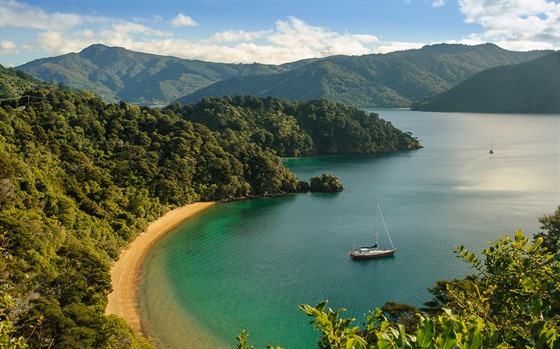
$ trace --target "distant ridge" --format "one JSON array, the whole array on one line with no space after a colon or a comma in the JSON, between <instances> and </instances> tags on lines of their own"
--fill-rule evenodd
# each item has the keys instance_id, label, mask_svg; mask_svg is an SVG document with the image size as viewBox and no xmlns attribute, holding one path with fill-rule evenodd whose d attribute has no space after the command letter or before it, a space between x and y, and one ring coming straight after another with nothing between
<instances>
[{"instance_id":1,"label":"distant ridge","mask_svg":"<svg viewBox=\"0 0 560 349\"><path fill-rule=\"evenodd\" d=\"M264 97L271 96L287 100L305 100L323 97L357 107L409 107L412 103L440 93L478 72L491 67L522 62L541 56L552 51L517 52L505 50L493 44L486 44L473 46L450 44L439 44L424 47L420 49L402 51L385 54L376 54L361 56L334 56L315 61L295 69L270 75L238 77L221 81L179 99L180 103L193 103L207 96L230 96L247 94Z\"/></svg>"},{"instance_id":2,"label":"distant ridge","mask_svg":"<svg viewBox=\"0 0 560 349\"><path fill-rule=\"evenodd\" d=\"M282 66L258 64L228 64L207 62L131 51L120 47L110 47L96 43L77 53L71 53L55 57L35 60L17 67L17 69L24 71L43 81L61 83L73 88L91 90L106 100L113 101L123 100L130 103L147 104L167 104L176 99L221 80L237 76L268 74L280 72L306 63L306 61L296 62Z\"/></svg>"},{"instance_id":3,"label":"distant ridge","mask_svg":"<svg viewBox=\"0 0 560 349\"><path fill-rule=\"evenodd\" d=\"M358 56L333 56L321 59L312 59L279 65L214 63L131 51L123 48L96 44L75 53L32 61L16 68L47 82L62 83L73 88L90 90L109 101L123 101L139 104L168 104L178 99L182 103L193 103L207 96L221 97L225 96L250 95L265 97L271 96L292 101L303 101L320 97L359 107L405 107L447 90L463 80L482 70L500 65L520 63L553 51L518 52L505 50L493 44L472 46L451 44L428 45L420 49L381 54Z\"/></svg>"},{"instance_id":4,"label":"distant ridge","mask_svg":"<svg viewBox=\"0 0 560 349\"><path fill-rule=\"evenodd\" d=\"M560 113L560 52L554 52L527 62L511 65L496 67L481 72L462 82L453 88L436 96L414 105L414 109L426 111L488 112L509 113Z\"/></svg>"}]
</instances>

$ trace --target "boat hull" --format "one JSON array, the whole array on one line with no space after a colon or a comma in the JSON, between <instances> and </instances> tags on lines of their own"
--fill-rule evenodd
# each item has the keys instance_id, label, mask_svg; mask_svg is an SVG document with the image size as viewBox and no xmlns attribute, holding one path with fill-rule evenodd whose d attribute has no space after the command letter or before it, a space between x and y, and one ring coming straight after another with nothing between
<instances>
[{"instance_id":1,"label":"boat hull","mask_svg":"<svg viewBox=\"0 0 560 349\"><path fill-rule=\"evenodd\" d=\"M396 251L396 249L388 249L386 250L379 250L357 251L350 251L350 258L353 259L372 259L390 256L394 254Z\"/></svg>"}]
</instances>

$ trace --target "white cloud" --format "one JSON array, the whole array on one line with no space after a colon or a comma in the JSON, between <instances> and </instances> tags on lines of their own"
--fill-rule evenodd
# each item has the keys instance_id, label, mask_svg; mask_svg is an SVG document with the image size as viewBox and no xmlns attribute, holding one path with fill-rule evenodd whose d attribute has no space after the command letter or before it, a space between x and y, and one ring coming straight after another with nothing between
<instances>
[{"instance_id":1,"label":"white cloud","mask_svg":"<svg viewBox=\"0 0 560 349\"><path fill-rule=\"evenodd\" d=\"M2 40L4 41L0 41L0 49L3 55L4 54L15 54L19 53L19 50L16 43L14 41L8 40Z\"/></svg>"},{"instance_id":2,"label":"white cloud","mask_svg":"<svg viewBox=\"0 0 560 349\"><path fill-rule=\"evenodd\" d=\"M24 28L30 28L44 30L65 30L71 28L84 22L85 18L79 15L56 12L54 13L48 13L37 7L11 0L3 0L0 15L0 27L8 27L8 26Z\"/></svg>"},{"instance_id":3,"label":"white cloud","mask_svg":"<svg viewBox=\"0 0 560 349\"><path fill-rule=\"evenodd\" d=\"M373 53L380 40L373 35L353 34L341 34L322 27L312 26L297 18L291 17L286 20L277 20L275 28L267 30L250 32L241 30L229 30L217 33L208 38L196 42L173 38L142 43L137 42L128 48L135 50L208 61L238 63L251 63L255 62L277 64L308 58L316 58L339 54L356 55Z\"/></svg>"},{"instance_id":4,"label":"white cloud","mask_svg":"<svg viewBox=\"0 0 560 349\"><path fill-rule=\"evenodd\" d=\"M189 26L191 27L198 26L198 23L194 21L191 17L184 15L181 11L176 17L171 20L171 26L176 27L180 27Z\"/></svg>"},{"instance_id":5,"label":"white cloud","mask_svg":"<svg viewBox=\"0 0 560 349\"><path fill-rule=\"evenodd\" d=\"M433 1L431 6L434 8L438 8L444 6L445 4L444 0L435 0Z\"/></svg>"},{"instance_id":6,"label":"white cloud","mask_svg":"<svg viewBox=\"0 0 560 349\"><path fill-rule=\"evenodd\" d=\"M359 34L342 34L330 31L324 27L311 26L299 19L291 16L288 20L284 21L280 20L276 22L276 29L268 39L273 45L280 48L284 48L288 47L307 52L303 58L314 58L337 54L356 55L371 53L374 48L371 44L376 44L380 42L376 36Z\"/></svg>"},{"instance_id":7,"label":"white cloud","mask_svg":"<svg viewBox=\"0 0 560 349\"><path fill-rule=\"evenodd\" d=\"M477 40L483 42L492 42L504 48L515 50L528 50L538 48L556 49L560 48L560 4L546 0L475 0L459 0L460 9L465 15L465 22L480 24L484 29L483 33L469 35L469 40Z\"/></svg>"},{"instance_id":8,"label":"white cloud","mask_svg":"<svg viewBox=\"0 0 560 349\"><path fill-rule=\"evenodd\" d=\"M207 41L209 42L216 43L242 42L248 42L263 38L264 37L272 32L271 30L263 31L247 32L243 30L227 30L227 31L216 33L211 36Z\"/></svg>"},{"instance_id":9,"label":"white cloud","mask_svg":"<svg viewBox=\"0 0 560 349\"><path fill-rule=\"evenodd\" d=\"M426 43L401 42L391 42L389 43L385 43L381 45L377 48L377 53L382 53L380 54L387 53L397 51L401 51L411 49L418 49L426 45Z\"/></svg>"}]
</instances>

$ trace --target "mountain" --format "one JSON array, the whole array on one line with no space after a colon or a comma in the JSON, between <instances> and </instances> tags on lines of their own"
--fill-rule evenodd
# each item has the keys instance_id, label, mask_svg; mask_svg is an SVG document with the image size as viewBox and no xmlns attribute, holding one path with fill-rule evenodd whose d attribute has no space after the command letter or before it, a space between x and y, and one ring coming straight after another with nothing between
<instances>
[{"instance_id":1,"label":"mountain","mask_svg":"<svg viewBox=\"0 0 560 349\"><path fill-rule=\"evenodd\" d=\"M17 67L17 69L28 73L43 81L61 83L73 88L90 90L109 101L123 100L131 103L144 104L167 104L176 99L221 80L239 76L277 73L297 67L309 61L303 61L282 65L246 64L230 64L206 62L197 60L189 60L168 56L164 56L131 51L118 47L111 47L95 44L77 53L71 53L55 57L36 60Z\"/></svg>"},{"instance_id":2,"label":"mountain","mask_svg":"<svg viewBox=\"0 0 560 349\"><path fill-rule=\"evenodd\" d=\"M413 106L414 109L428 111L486 112L509 113L560 113L560 51L559 51L522 63L497 67L485 70L467 79L451 89Z\"/></svg>"},{"instance_id":3,"label":"mountain","mask_svg":"<svg viewBox=\"0 0 560 349\"><path fill-rule=\"evenodd\" d=\"M182 103L193 103L206 96L222 97L240 95L271 96L293 101L302 101L321 97L359 107L404 107L447 90L463 80L482 70L501 65L519 63L541 56L552 51L517 52L504 50L493 44L487 44L475 46L440 44L417 49L391 53L359 56L333 56L321 59L311 59L280 65L215 63L129 51L123 48L93 45L80 52L32 61L17 68L47 82L62 83L73 88L90 90L110 101L121 100L137 104L167 104L178 99Z\"/></svg>"},{"instance_id":4,"label":"mountain","mask_svg":"<svg viewBox=\"0 0 560 349\"><path fill-rule=\"evenodd\" d=\"M551 52L546 51L519 52L504 50L493 44L486 44L474 46L443 44L438 44L415 50L409 50L384 54L377 54L361 56L334 56L315 61L295 69L268 75L238 77L220 81L177 100L181 103L193 103L205 96L231 96L248 94L258 96L272 96L287 100L307 100L321 97L359 107L405 107L446 90L476 73L495 66L524 62Z\"/></svg>"}]
</instances>

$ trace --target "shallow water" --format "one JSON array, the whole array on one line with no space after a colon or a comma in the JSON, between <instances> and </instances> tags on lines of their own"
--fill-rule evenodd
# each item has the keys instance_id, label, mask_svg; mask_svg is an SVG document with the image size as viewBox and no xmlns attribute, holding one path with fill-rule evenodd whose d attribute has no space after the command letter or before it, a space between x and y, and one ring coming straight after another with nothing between
<instances>
[{"instance_id":1,"label":"shallow water","mask_svg":"<svg viewBox=\"0 0 560 349\"><path fill-rule=\"evenodd\" d=\"M560 115L517 115L450 113L423 113L404 110L380 110L381 117L419 138L425 148L417 151L393 153L388 155L336 156L287 160L288 166L303 180L325 172L337 175L345 187L344 192L336 194L313 193L221 204L193 218L161 239L151 251L144 264L139 303L147 332L158 339L162 348L206 347L211 348L234 347L235 337L243 329L249 330L249 340L257 349L269 344L292 348L312 348L317 337L309 323L310 319L297 308L300 303L314 304L326 298L332 308L346 307L346 315L356 317L362 322L364 313L391 300L420 306L431 297L427 290L438 280L463 276L472 271L452 253L455 245L463 245L478 253L491 241L522 228L529 236L539 230L538 216L552 213L560 202L559 178L560 156ZM373 238L375 201L379 201L394 244L397 248L396 256L377 260L351 261L346 252L355 245L369 244ZM488 153L491 142L495 155Z\"/></svg>"}]
</instances>

